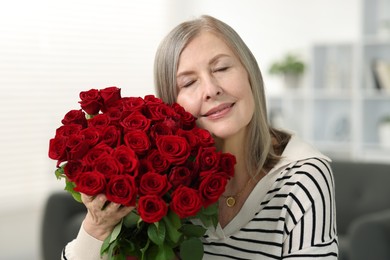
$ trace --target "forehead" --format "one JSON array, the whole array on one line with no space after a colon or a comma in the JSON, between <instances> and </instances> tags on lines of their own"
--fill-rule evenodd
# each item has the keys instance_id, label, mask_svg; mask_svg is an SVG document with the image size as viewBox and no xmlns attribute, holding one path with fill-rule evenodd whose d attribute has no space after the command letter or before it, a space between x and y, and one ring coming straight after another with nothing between
<instances>
[{"instance_id":1,"label":"forehead","mask_svg":"<svg viewBox=\"0 0 390 260\"><path fill-rule=\"evenodd\" d=\"M222 37L214 33L207 31L203 31L190 40L187 44L183 49L180 55L179 60L179 65L190 64L196 60L204 58L204 59L208 58L212 58L212 56L223 54L235 57L236 56L233 51L225 41Z\"/></svg>"}]
</instances>

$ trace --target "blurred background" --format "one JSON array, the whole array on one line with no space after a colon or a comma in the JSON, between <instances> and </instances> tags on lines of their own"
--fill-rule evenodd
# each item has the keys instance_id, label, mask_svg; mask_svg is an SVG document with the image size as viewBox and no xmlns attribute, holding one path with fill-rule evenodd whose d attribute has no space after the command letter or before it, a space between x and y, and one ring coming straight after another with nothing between
<instances>
[{"instance_id":1,"label":"blurred background","mask_svg":"<svg viewBox=\"0 0 390 260\"><path fill-rule=\"evenodd\" d=\"M40 231L42 223L42 210L49 194L64 187L63 181L57 181L54 175L55 163L47 157L48 145L66 112L78 108L79 92L90 88L121 87L123 96L142 96L153 93L153 60L156 49L163 36L177 23L205 14L210 14L230 24L242 36L257 58L264 77L271 123L298 133L333 158L346 158L352 160L390 162L389 130L381 130L381 124L390 113L390 1L386 0L365 1L361 0L263 0L215 0L211 1L159 0L130 1L74 0L16 0L10 1L0 0L0 189L0 250L2 259L41 259ZM284 70L282 64L289 55L302 65L297 77ZM274 64L279 65L279 70L269 70ZM383 66L374 66L378 60Z\"/></svg>"}]
</instances>

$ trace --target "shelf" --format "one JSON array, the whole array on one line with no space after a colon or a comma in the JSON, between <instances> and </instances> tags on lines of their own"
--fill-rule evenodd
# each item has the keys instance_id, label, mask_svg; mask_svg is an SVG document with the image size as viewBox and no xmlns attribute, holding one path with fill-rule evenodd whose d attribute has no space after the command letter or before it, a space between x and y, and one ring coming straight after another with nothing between
<instances>
[{"instance_id":1,"label":"shelf","mask_svg":"<svg viewBox=\"0 0 390 260\"><path fill-rule=\"evenodd\" d=\"M365 100L381 101L385 101L390 100L390 90L384 89L364 89L362 92L362 99Z\"/></svg>"},{"instance_id":2,"label":"shelf","mask_svg":"<svg viewBox=\"0 0 390 260\"><path fill-rule=\"evenodd\" d=\"M322 45L315 45L313 49L313 57L314 61L313 68L313 90L315 91L348 91L352 89L352 73L351 69L353 66L353 55L355 47L353 43L338 43L340 44Z\"/></svg>"},{"instance_id":3,"label":"shelf","mask_svg":"<svg viewBox=\"0 0 390 260\"><path fill-rule=\"evenodd\" d=\"M378 144L365 144L363 148L363 152L362 157L363 160L370 161L385 162L390 163L390 148L385 148L381 146ZM390 165L389 167L389 173L390 171Z\"/></svg>"},{"instance_id":4,"label":"shelf","mask_svg":"<svg viewBox=\"0 0 390 260\"><path fill-rule=\"evenodd\" d=\"M352 159L353 157L351 153L351 148L352 146L350 142L338 142L320 141L316 140L318 141L314 141L314 145L323 153L328 156L332 159Z\"/></svg>"},{"instance_id":5,"label":"shelf","mask_svg":"<svg viewBox=\"0 0 390 260\"><path fill-rule=\"evenodd\" d=\"M351 90L347 89L316 89L314 93L313 94L313 98L317 100L330 100L347 101L351 100L353 98L352 95Z\"/></svg>"},{"instance_id":6,"label":"shelf","mask_svg":"<svg viewBox=\"0 0 390 260\"><path fill-rule=\"evenodd\" d=\"M362 31L363 35L374 35L378 37L383 35L387 36L390 32L390 0L363 0L363 29Z\"/></svg>"},{"instance_id":7,"label":"shelf","mask_svg":"<svg viewBox=\"0 0 390 260\"><path fill-rule=\"evenodd\" d=\"M388 36L381 33L378 26L378 21L388 17L390 26L390 0L362 0L363 15L362 20L362 34L359 41L322 43L316 44L311 48L311 59L309 75L310 82L305 88L282 91L278 97L273 97L268 99L270 115L274 122L298 133L302 133L304 138L310 141L323 152L333 159L346 158L353 160L360 160L390 162L390 148L385 148L380 145L378 125L383 116L390 115L390 90L378 87L374 80L372 63L377 59L385 60L390 62L390 27ZM378 6L385 6L389 7L385 12Z\"/></svg>"},{"instance_id":8,"label":"shelf","mask_svg":"<svg viewBox=\"0 0 390 260\"><path fill-rule=\"evenodd\" d=\"M362 43L367 46L385 45L389 45L390 43L390 34L385 36L371 35L366 35L362 37Z\"/></svg>"}]
</instances>

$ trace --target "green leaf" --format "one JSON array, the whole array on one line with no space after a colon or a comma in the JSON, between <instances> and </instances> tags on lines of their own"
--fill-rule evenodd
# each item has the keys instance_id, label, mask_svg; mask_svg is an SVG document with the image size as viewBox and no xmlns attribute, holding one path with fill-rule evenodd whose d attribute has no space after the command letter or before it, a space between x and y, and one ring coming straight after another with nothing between
<instances>
[{"instance_id":1,"label":"green leaf","mask_svg":"<svg viewBox=\"0 0 390 260\"><path fill-rule=\"evenodd\" d=\"M202 260L204 252L203 244L199 238L193 238L195 237L184 240L180 247L180 256L182 260Z\"/></svg>"},{"instance_id":2,"label":"green leaf","mask_svg":"<svg viewBox=\"0 0 390 260\"><path fill-rule=\"evenodd\" d=\"M111 243L115 241L119 235L122 227L123 222L123 218L115 227L111 233L111 237L110 242Z\"/></svg>"},{"instance_id":3,"label":"green leaf","mask_svg":"<svg viewBox=\"0 0 390 260\"><path fill-rule=\"evenodd\" d=\"M155 258L155 260L170 260L174 259L175 255L173 249L171 247L164 243L163 245L158 247L157 254Z\"/></svg>"},{"instance_id":4,"label":"green leaf","mask_svg":"<svg viewBox=\"0 0 390 260\"><path fill-rule=\"evenodd\" d=\"M212 218L211 217L200 213L200 214L197 215L197 216L206 228L207 227L211 227L213 224Z\"/></svg>"},{"instance_id":5,"label":"green leaf","mask_svg":"<svg viewBox=\"0 0 390 260\"><path fill-rule=\"evenodd\" d=\"M174 227L178 229L179 227L180 229L181 223L182 225L180 217L173 211L171 210L169 210L167 214L167 216L172 224L173 224Z\"/></svg>"},{"instance_id":6,"label":"green leaf","mask_svg":"<svg viewBox=\"0 0 390 260\"><path fill-rule=\"evenodd\" d=\"M218 203L215 203L210 205L206 208L202 208L202 210L200 211L202 214L210 216L210 215L214 215L218 213Z\"/></svg>"},{"instance_id":7,"label":"green leaf","mask_svg":"<svg viewBox=\"0 0 390 260\"><path fill-rule=\"evenodd\" d=\"M199 225L188 224L184 224L180 229L181 232L185 235L189 237L201 237L205 234L206 230L205 228Z\"/></svg>"},{"instance_id":8,"label":"green leaf","mask_svg":"<svg viewBox=\"0 0 390 260\"><path fill-rule=\"evenodd\" d=\"M63 178L65 177L64 168L65 165L62 165L62 166L56 169L55 171L55 175L58 180Z\"/></svg>"},{"instance_id":9,"label":"green leaf","mask_svg":"<svg viewBox=\"0 0 390 260\"><path fill-rule=\"evenodd\" d=\"M108 252L107 252L109 260L110 258L111 260L115 251L115 249L117 246L118 242L117 241L113 241L115 242L111 243L108 249Z\"/></svg>"},{"instance_id":10,"label":"green leaf","mask_svg":"<svg viewBox=\"0 0 390 260\"><path fill-rule=\"evenodd\" d=\"M148 234L149 239L155 244L160 246L163 245L166 235L166 228L164 222L163 222L159 221L161 222L156 222L153 224L149 225L147 232Z\"/></svg>"},{"instance_id":11,"label":"green leaf","mask_svg":"<svg viewBox=\"0 0 390 260\"><path fill-rule=\"evenodd\" d=\"M108 251L109 252L113 250L113 245L115 246L117 245L117 241L116 240L121 230L123 220L119 223L118 223L108 237L104 240L100 251L101 255L102 255Z\"/></svg>"},{"instance_id":12,"label":"green leaf","mask_svg":"<svg viewBox=\"0 0 390 260\"><path fill-rule=\"evenodd\" d=\"M211 219L213 227L216 228L217 226L219 221L218 214L211 216Z\"/></svg>"},{"instance_id":13,"label":"green leaf","mask_svg":"<svg viewBox=\"0 0 390 260\"><path fill-rule=\"evenodd\" d=\"M105 253L106 253L109 248L110 244L111 236L110 234L103 242L103 244L102 244L100 252L101 256Z\"/></svg>"},{"instance_id":14,"label":"green leaf","mask_svg":"<svg viewBox=\"0 0 390 260\"><path fill-rule=\"evenodd\" d=\"M218 203L215 203L206 208L202 208L198 213L196 217L201 220L201 221L205 227L212 227L210 226L216 227L218 223Z\"/></svg>"},{"instance_id":15,"label":"green leaf","mask_svg":"<svg viewBox=\"0 0 390 260\"><path fill-rule=\"evenodd\" d=\"M139 223L140 218L138 214L137 214L133 211L132 210L129 214L124 217L123 222L125 227L129 228L137 226L138 221Z\"/></svg>"},{"instance_id":16,"label":"green leaf","mask_svg":"<svg viewBox=\"0 0 390 260\"><path fill-rule=\"evenodd\" d=\"M163 218L164 223L165 223L168 236L171 241L175 244L177 244L182 236L182 235L178 230L180 227L181 223L180 219L177 214L173 213L171 214L167 213L169 214Z\"/></svg>"},{"instance_id":17,"label":"green leaf","mask_svg":"<svg viewBox=\"0 0 390 260\"><path fill-rule=\"evenodd\" d=\"M74 191L75 186L76 186L74 182L72 182L67 179L66 180L66 185L64 189L70 193L76 201L80 202L80 203L82 202L81 198L81 194L78 192Z\"/></svg>"},{"instance_id":18,"label":"green leaf","mask_svg":"<svg viewBox=\"0 0 390 260\"><path fill-rule=\"evenodd\" d=\"M122 254L115 254L114 256L110 257L109 256L109 260L126 260L126 256Z\"/></svg>"},{"instance_id":19,"label":"green leaf","mask_svg":"<svg viewBox=\"0 0 390 260\"><path fill-rule=\"evenodd\" d=\"M139 255L138 249L135 245L135 242L137 241L132 241L125 239L127 240L123 240L123 242L121 244L122 251L125 255L132 256L138 256L138 253Z\"/></svg>"}]
</instances>

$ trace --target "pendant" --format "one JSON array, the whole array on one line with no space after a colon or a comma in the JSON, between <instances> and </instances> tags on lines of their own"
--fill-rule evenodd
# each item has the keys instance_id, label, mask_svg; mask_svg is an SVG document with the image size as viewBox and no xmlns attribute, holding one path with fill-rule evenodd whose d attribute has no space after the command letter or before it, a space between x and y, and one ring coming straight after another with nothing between
<instances>
[{"instance_id":1,"label":"pendant","mask_svg":"<svg viewBox=\"0 0 390 260\"><path fill-rule=\"evenodd\" d=\"M226 198L226 205L229 207L233 207L235 205L236 201L234 198L235 197L230 196Z\"/></svg>"}]
</instances>

